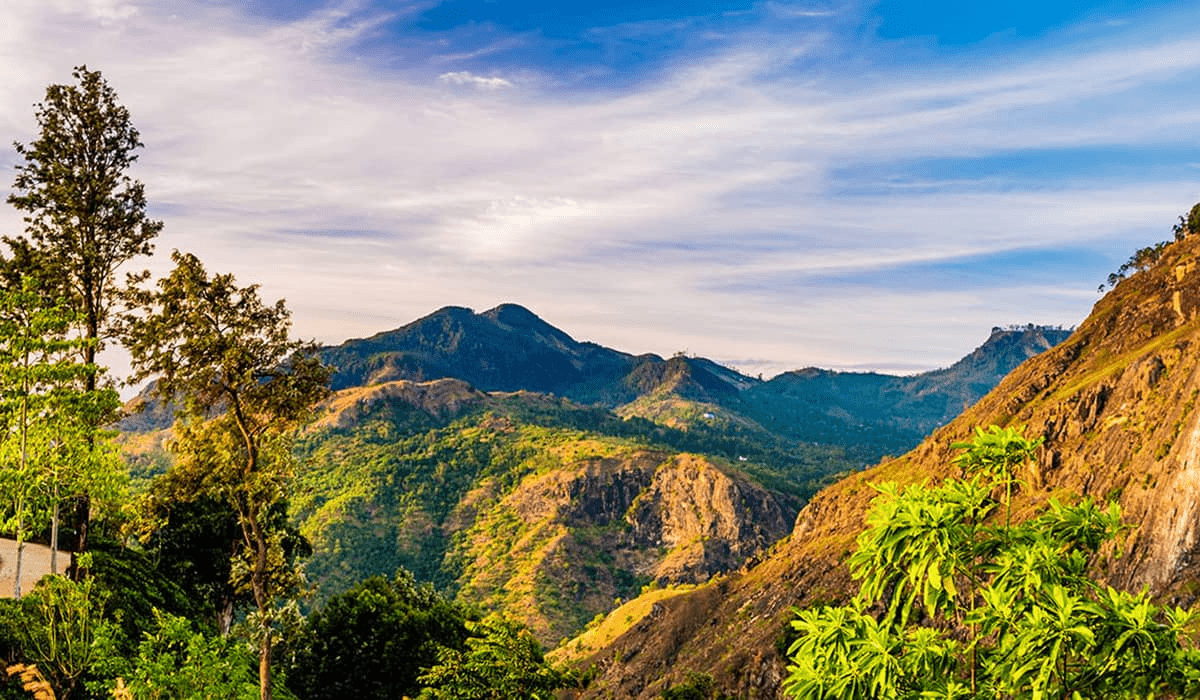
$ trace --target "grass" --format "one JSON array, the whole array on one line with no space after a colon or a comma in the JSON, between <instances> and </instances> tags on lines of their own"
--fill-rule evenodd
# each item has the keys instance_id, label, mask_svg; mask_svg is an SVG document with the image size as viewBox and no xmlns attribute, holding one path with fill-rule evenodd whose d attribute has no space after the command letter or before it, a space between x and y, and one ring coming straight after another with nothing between
<instances>
[{"instance_id":1,"label":"grass","mask_svg":"<svg viewBox=\"0 0 1200 700\"><path fill-rule=\"evenodd\" d=\"M1079 393L1084 389L1125 370L1133 362L1176 342L1181 338L1195 331L1188 325L1184 325L1146 344L1138 346L1119 355L1113 356L1104 356L1102 360L1097 360L1096 364L1100 365L1081 377L1062 386L1047 399L1053 402L1062 401Z\"/></svg>"},{"instance_id":2,"label":"grass","mask_svg":"<svg viewBox=\"0 0 1200 700\"><path fill-rule=\"evenodd\" d=\"M608 645L650 614L655 604L694 589L696 585L682 585L651 590L630 601L623 604L612 611L598 624L588 629L580 635L551 652L547 656L555 663L571 662L585 658L592 652Z\"/></svg>"}]
</instances>

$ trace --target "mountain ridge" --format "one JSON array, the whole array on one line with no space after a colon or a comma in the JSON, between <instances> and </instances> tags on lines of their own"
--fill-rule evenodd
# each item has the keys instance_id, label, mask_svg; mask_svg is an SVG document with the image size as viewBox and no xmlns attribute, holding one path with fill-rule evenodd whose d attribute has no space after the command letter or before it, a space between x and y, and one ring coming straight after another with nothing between
<instances>
[{"instance_id":1,"label":"mountain ridge","mask_svg":"<svg viewBox=\"0 0 1200 700\"><path fill-rule=\"evenodd\" d=\"M1115 587L1137 590L1145 585L1166 604L1190 605L1200 592L1200 412L1195 411L1200 385L1200 236L1193 235L1166 247L1159 263L1118 283L1066 341L1025 362L955 420L938 429L907 454L845 478L815 494L797 518L793 532L756 563L712 585L672 597L653 620L637 621L610 645L590 657L601 673L584 696L655 697L690 670L711 674L719 690L740 697L778 698L785 671L780 642L792 607L847 600L856 588L845 565L875 492L870 484L890 481L903 485L957 475L952 444L967 439L976 425L1026 426L1026 435L1046 438L1014 499L1014 520L1030 517L1053 499L1089 498L1118 501L1131 528L1113 554L1121 554L1098 574ZM671 672L664 673L663 660L671 659Z\"/></svg>"},{"instance_id":2,"label":"mountain ridge","mask_svg":"<svg viewBox=\"0 0 1200 700\"><path fill-rule=\"evenodd\" d=\"M507 303L479 313L465 307L447 306L399 328L321 349L322 358L335 368L334 389L403 379L417 382L450 377L462 380L482 391L531 391L567 397L579 403L601 405L628 417L639 416L681 428L714 418L799 442L849 446L862 466L913 447L926 433L957 415L1025 359L1064 340L1071 332L1032 324L1015 329L995 329L984 343L949 367L912 375L892 375L875 372L847 372L809 368L785 372L765 382L705 358L680 355L665 359L652 353L637 355L574 339L521 305Z\"/></svg>"}]
</instances>

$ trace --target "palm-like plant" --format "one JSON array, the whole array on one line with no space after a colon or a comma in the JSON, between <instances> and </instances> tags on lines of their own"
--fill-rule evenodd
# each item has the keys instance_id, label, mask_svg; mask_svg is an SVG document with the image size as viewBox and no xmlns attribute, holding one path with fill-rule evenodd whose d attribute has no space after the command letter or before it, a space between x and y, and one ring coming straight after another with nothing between
<instances>
[{"instance_id":1,"label":"palm-like plant","mask_svg":"<svg viewBox=\"0 0 1200 700\"><path fill-rule=\"evenodd\" d=\"M800 611L792 624L799 636L790 648L785 694L806 700L888 698L908 700L940 698L1143 698L1163 694L1193 698L1200 690L1200 653L1191 640L1196 616L1191 611L1155 606L1146 592L1128 593L1101 586L1086 574L1102 545L1124 529L1117 504L1101 506L1087 499L1073 506L1053 501L1045 512L1025 523L1011 524L1011 501L1017 469L1029 462L1041 440L1024 439L1019 430L993 428L977 431L956 460L972 476L969 481L949 480L935 487L920 483L901 492L895 485L882 485L850 563L852 574L861 581L860 593L849 605ZM1005 506L1005 524L992 526L987 520L998 505Z\"/></svg>"}]
</instances>

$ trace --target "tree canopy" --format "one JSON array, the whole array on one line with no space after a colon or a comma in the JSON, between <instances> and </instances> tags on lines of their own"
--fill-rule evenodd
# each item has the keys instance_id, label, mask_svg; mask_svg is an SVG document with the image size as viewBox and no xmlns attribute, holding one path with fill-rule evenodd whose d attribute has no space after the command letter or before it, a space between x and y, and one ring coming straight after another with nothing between
<instances>
[{"instance_id":1,"label":"tree canopy","mask_svg":"<svg viewBox=\"0 0 1200 700\"><path fill-rule=\"evenodd\" d=\"M126 173L138 157L135 151L143 145L127 111L101 73L80 65L73 71L74 85L49 85L43 102L35 106L40 135L31 144L13 144L23 161L16 166L17 176L8 202L24 213L28 240L9 244L40 256L46 270L75 307L81 311L85 338L99 340L121 288L115 277L118 268L132 258L149 254L163 223L147 218L144 185ZM94 362L96 346L86 349L86 362Z\"/></svg>"}]
</instances>

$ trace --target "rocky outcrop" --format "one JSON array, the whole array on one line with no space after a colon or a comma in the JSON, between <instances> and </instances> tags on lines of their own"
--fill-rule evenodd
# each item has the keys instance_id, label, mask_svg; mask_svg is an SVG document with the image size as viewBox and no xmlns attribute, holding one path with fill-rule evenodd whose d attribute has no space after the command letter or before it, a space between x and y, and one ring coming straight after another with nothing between
<instances>
[{"instance_id":1,"label":"rocky outcrop","mask_svg":"<svg viewBox=\"0 0 1200 700\"><path fill-rule=\"evenodd\" d=\"M678 455L658 466L651 482L624 516L632 527L633 542L640 547L666 547L669 553L655 569L654 576L658 583L694 582L706 580L710 575L733 569L786 534L790 527L790 518L778 496L744 479L735 479L720 469L710 460L692 455Z\"/></svg>"},{"instance_id":2,"label":"rocky outcrop","mask_svg":"<svg viewBox=\"0 0 1200 700\"><path fill-rule=\"evenodd\" d=\"M479 514L451 556L465 561L459 596L482 605L519 613L543 641L552 643L576 631L596 613L609 611L614 600L645 584L701 583L718 573L733 570L787 533L796 510L792 502L703 457L644 450L625 455L588 459L528 477L498 503Z\"/></svg>"}]
</instances>

